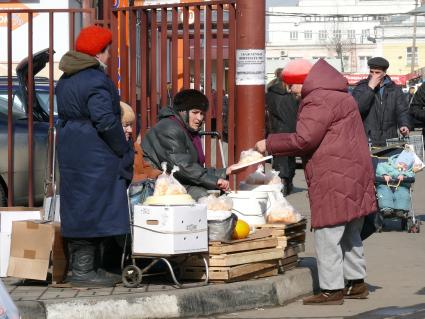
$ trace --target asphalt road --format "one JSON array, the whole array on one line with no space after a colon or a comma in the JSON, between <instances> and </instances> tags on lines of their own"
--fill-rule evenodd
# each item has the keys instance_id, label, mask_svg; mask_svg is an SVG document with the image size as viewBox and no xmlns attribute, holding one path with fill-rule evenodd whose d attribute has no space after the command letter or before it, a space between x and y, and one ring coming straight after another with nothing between
<instances>
[{"instance_id":1,"label":"asphalt road","mask_svg":"<svg viewBox=\"0 0 425 319\"><path fill-rule=\"evenodd\" d=\"M281 307L254 310L215 316L214 318L343 318L425 318L425 223L423 222L421 232L414 234L400 231L400 221L385 220L385 227L383 233L375 233L364 242L368 276L366 281L369 285L370 293L369 298L365 300L346 300L342 306L303 306L301 299ZM288 199L299 211L309 219L310 215L303 170L298 170L294 183L296 187L296 193L289 195ZM412 194L414 211L419 219L425 221L425 172L419 172ZM314 241L312 233L308 231L306 242L306 251L299 256L314 262Z\"/></svg>"}]
</instances>

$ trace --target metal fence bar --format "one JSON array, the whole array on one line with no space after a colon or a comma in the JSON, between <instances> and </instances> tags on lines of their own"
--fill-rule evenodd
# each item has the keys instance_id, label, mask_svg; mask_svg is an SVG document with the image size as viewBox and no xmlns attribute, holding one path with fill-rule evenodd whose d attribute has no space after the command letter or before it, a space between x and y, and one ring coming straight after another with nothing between
<instances>
[{"instance_id":1,"label":"metal fence bar","mask_svg":"<svg viewBox=\"0 0 425 319\"><path fill-rule=\"evenodd\" d=\"M137 20L136 11L132 10L129 13L129 49L130 53L129 64L130 75L129 88L130 92L129 93L129 102L133 110L136 115L138 114L137 101L136 75L136 34L135 29L136 31ZM137 120L136 123L133 123L133 129L132 136L134 142L136 139L136 134Z\"/></svg>"},{"instance_id":2,"label":"metal fence bar","mask_svg":"<svg viewBox=\"0 0 425 319\"><path fill-rule=\"evenodd\" d=\"M148 22L147 20L148 16L146 10L140 10L140 47L141 45L140 52L141 56L140 61L140 76L141 98L140 104L141 108L141 131L142 137L146 132L146 131L150 126L149 115L150 117L149 107L147 98L148 94L147 87L148 83L147 82L148 58L148 46L147 42L148 34Z\"/></svg>"},{"instance_id":3,"label":"metal fence bar","mask_svg":"<svg viewBox=\"0 0 425 319\"><path fill-rule=\"evenodd\" d=\"M217 9L217 28L216 61L216 101L217 105L216 116L217 131L221 133L223 132L223 121L222 123L223 115L223 89L224 91L223 82L223 72L224 68L223 55L223 50L218 48L223 48L223 6L218 4ZM221 156L216 156L217 162L217 167L224 167L225 163L222 163ZM219 154L220 150L219 145L216 145L216 154Z\"/></svg>"},{"instance_id":4,"label":"metal fence bar","mask_svg":"<svg viewBox=\"0 0 425 319\"><path fill-rule=\"evenodd\" d=\"M178 90L178 7L173 7L172 10L172 40L171 38L172 44L172 55L171 53L172 61L172 94L174 97Z\"/></svg>"},{"instance_id":5,"label":"metal fence bar","mask_svg":"<svg viewBox=\"0 0 425 319\"><path fill-rule=\"evenodd\" d=\"M8 39L8 64L7 68L8 72L8 130L8 194L7 206L13 206L14 202L14 178L13 180L14 164L13 160L14 156L14 140L13 136L14 128L12 113L12 108L13 104L12 97L12 63L11 65L12 57L12 13L8 11L7 16L7 29Z\"/></svg>"},{"instance_id":6,"label":"metal fence bar","mask_svg":"<svg viewBox=\"0 0 425 319\"><path fill-rule=\"evenodd\" d=\"M157 114L157 69L158 71L157 64L157 13L156 8L150 12L150 30L151 36L150 59L150 72L149 74L150 78L149 82L150 86L150 107L151 111L150 118L150 126L154 126L156 122Z\"/></svg>"},{"instance_id":7,"label":"metal fence bar","mask_svg":"<svg viewBox=\"0 0 425 319\"><path fill-rule=\"evenodd\" d=\"M34 97L32 89L34 85L33 78L33 37L32 39L33 31L33 13L29 11L28 16L28 70L27 77L28 99L28 161L28 204L30 207L34 206L34 153L33 140L34 142L33 133L33 116L31 116L33 113L33 107Z\"/></svg>"},{"instance_id":8,"label":"metal fence bar","mask_svg":"<svg viewBox=\"0 0 425 319\"><path fill-rule=\"evenodd\" d=\"M189 7L185 6L181 9L183 9L183 88L185 89L189 89L190 87L190 62L189 58L190 54L189 39Z\"/></svg>"},{"instance_id":9,"label":"metal fence bar","mask_svg":"<svg viewBox=\"0 0 425 319\"><path fill-rule=\"evenodd\" d=\"M229 46L228 61L229 65L228 76L228 97L229 95L228 104L228 114L227 118L228 124L228 163L235 163L235 96L235 92L236 56L236 10L234 5L229 5L229 20L228 24L229 34ZM233 182L235 183L235 179Z\"/></svg>"},{"instance_id":10,"label":"metal fence bar","mask_svg":"<svg viewBox=\"0 0 425 319\"><path fill-rule=\"evenodd\" d=\"M201 76L201 29L200 6L196 6L194 9L194 54L193 58L194 64L194 88L198 90L200 90Z\"/></svg>"},{"instance_id":11,"label":"metal fence bar","mask_svg":"<svg viewBox=\"0 0 425 319\"><path fill-rule=\"evenodd\" d=\"M204 78L204 91L209 101L210 106L206 116L206 124L205 126L207 131L211 131L211 123L212 117L211 117L213 105L213 100L211 94L212 93L211 88L212 59L211 57L212 39L212 9L211 5L205 5L205 16L204 39L204 55L205 59L204 61L205 65ZM207 136L205 140L205 147L206 165L211 167L211 137Z\"/></svg>"},{"instance_id":12,"label":"metal fence bar","mask_svg":"<svg viewBox=\"0 0 425 319\"><path fill-rule=\"evenodd\" d=\"M127 36L126 32L127 28L127 11L120 11L119 20L119 36L120 34L119 41L119 59L120 57L119 66L120 86L121 99L126 102L129 102L129 88L128 65L129 55L127 43Z\"/></svg>"},{"instance_id":13,"label":"metal fence bar","mask_svg":"<svg viewBox=\"0 0 425 319\"><path fill-rule=\"evenodd\" d=\"M163 107L167 105L167 31L168 33L167 9L162 7L161 12L161 21L160 44L160 100L160 107Z\"/></svg>"}]
</instances>

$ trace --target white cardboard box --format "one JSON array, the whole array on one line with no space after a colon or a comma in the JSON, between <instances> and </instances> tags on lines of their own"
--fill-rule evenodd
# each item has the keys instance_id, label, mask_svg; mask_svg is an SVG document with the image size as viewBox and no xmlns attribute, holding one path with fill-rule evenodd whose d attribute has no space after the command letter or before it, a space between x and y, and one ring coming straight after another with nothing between
<instances>
[{"instance_id":1,"label":"white cardboard box","mask_svg":"<svg viewBox=\"0 0 425 319\"><path fill-rule=\"evenodd\" d=\"M0 232L3 233L11 234L12 230L12 221L29 220L41 220L41 211L39 208L17 207L0 207Z\"/></svg>"},{"instance_id":2,"label":"white cardboard box","mask_svg":"<svg viewBox=\"0 0 425 319\"><path fill-rule=\"evenodd\" d=\"M166 255L208 251L207 214L207 209L206 205L198 204L185 206L151 206L135 205L134 210L133 241L133 253L140 254Z\"/></svg>"},{"instance_id":3,"label":"white cardboard box","mask_svg":"<svg viewBox=\"0 0 425 319\"><path fill-rule=\"evenodd\" d=\"M6 277L7 275L8 266L10 255L11 238L11 234L9 233L4 233L0 232L0 277Z\"/></svg>"}]
</instances>

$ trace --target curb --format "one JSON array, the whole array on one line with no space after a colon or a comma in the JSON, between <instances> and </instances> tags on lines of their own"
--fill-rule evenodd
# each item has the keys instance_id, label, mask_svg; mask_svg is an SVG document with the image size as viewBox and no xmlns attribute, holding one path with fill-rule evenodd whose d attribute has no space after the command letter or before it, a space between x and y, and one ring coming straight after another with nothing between
<instances>
[{"instance_id":1,"label":"curb","mask_svg":"<svg viewBox=\"0 0 425 319\"><path fill-rule=\"evenodd\" d=\"M170 318L204 316L220 313L226 313L263 307L283 305L312 292L317 285L317 271L312 263L304 259L301 266L282 275L262 279L201 287L169 291L138 294L115 295L104 297L72 298L54 301L20 301L16 302L21 314L22 319L30 318L63 319L75 319L144 318Z\"/></svg>"}]
</instances>

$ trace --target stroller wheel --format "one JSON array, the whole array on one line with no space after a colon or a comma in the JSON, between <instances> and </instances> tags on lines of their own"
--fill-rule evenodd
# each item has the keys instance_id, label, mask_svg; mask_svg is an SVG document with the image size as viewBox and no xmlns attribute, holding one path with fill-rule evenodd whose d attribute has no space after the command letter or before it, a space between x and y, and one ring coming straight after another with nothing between
<instances>
[{"instance_id":1,"label":"stroller wheel","mask_svg":"<svg viewBox=\"0 0 425 319\"><path fill-rule=\"evenodd\" d=\"M134 265L128 265L123 269L122 274L122 281L125 287L129 288L133 288L139 286L142 281L142 272L140 268Z\"/></svg>"},{"instance_id":2,"label":"stroller wheel","mask_svg":"<svg viewBox=\"0 0 425 319\"><path fill-rule=\"evenodd\" d=\"M406 218L401 218L401 230L403 231L407 230L406 231L408 230L408 225L407 225L408 223Z\"/></svg>"}]
</instances>

